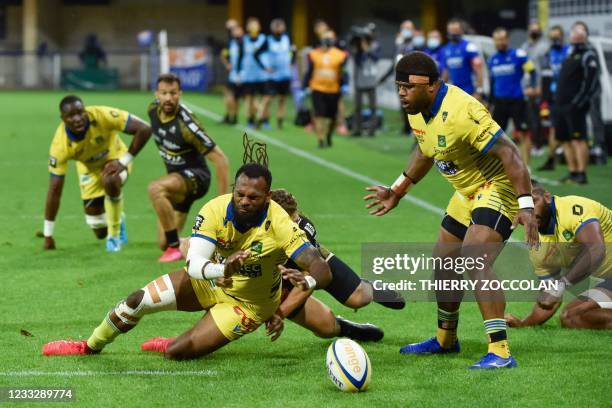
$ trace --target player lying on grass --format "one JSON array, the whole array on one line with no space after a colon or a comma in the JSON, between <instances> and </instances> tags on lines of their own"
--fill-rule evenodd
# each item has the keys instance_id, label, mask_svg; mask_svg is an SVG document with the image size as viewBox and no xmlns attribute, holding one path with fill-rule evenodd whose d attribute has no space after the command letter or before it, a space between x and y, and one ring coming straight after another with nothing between
<instances>
[{"instance_id":1,"label":"player lying on grass","mask_svg":"<svg viewBox=\"0 0 612 408\"><path fill-rule=\"evenodd\" d=\"M273 335L282 329L282 319L275 315L280 303L282 278L278 267L291 258L310 276L305 276L297 271L289 271L289 276L295 285L305 288L325 288L331 280L331 271L317 250L307 239L304 234L281 207L270 199L271 172L262 164L250 163L242 166L236 173L233 193L217 197L204 205L196 219L192 235L185 269L161 276L141 289L136 290L114 307L86 341L55 341L43 346L44 355L90 354L99 352L119 335L133 329L144 315L166 310L195 311L207 310L203 318L192 328L175 339L154 339L142 345L144 349L162 352L170 359L189 359L206 355L256 329L266 321L268 333ZM232 278L231 285L222 288L215 285L214 280L221 277ZM225 263L213 262L212 257L215 251Z\"/></svg>"},{"instance_id":2,"label":"player lying on grass","mask_svg":"<svg viewBox=\"0 0 612 408\"><path fill-rule=\"evenodd\" d=\"M127 240L124 221L122 221L122 189L130 171L132 160L147 142L151 134L151 128L136 116L125 111L110 107L100 106L86 106L79 97L71 95L63 98L60 103L61 123L56 130L50 149L49 167L50 177L45 209L44 233L44 250L55 249L55 241L53 235L56 216L58 212L66 173L69 160L75 160L79 179L79 185L84 206L86 222L93 230L98 239L107 238L105 250L116 253ZM118 136L120 131L134 136L129 150Z\"/></svg>"},{"instance_id":3,"label":"player lying on grass","mask_svg":"<svg viewBox=\"0 0 612 408\"><path fill-rule=\"evenodd\" d=\"M525 225L527 240L530 246L537 245L538 237L529 174L517 148L492 119L489 113L481 103L457 87L440 81L437 64L425 53L415 51L401 58L396 67L396 81L402 106L406 111L418 145L405 169L391 187L373 186L367 188L372 193L363 198L371 201L367 206L373 215L382 216L397 206L403 196L428 173L434 164L442 175L451 183L455 190L444 215L433 256L440 259L457 258L485 259L484 266L479 269L475 266L467 270L470 279L478 281L475 292L489 342L488 351L471 369L514 367L516 363L509 350L504 315L505 302L503 290L486 291L483 286L487 281L498 280L492 268L493 263L517 223ZM460 305L464 292L437 291L438 313L438 329L435 337L420 343L410 344L399 350L404 354L456 353L460 350L457 332ZM442 268L435 271L435 280L461 280L463 275L452 270Z\"/></svg>"},{"instance_id":4,"label":"player lying on grass","mask_svg":"<svg viewBox=\"0 0 612 408\"><path fill-rule=\"evenodd\" d=\"M561 305L564 291L592 277L603 280L594 287L583 292L561 310L560 319L563 327L579 329L612 329L612 211L598 202L580 196L553 196L538 183L532 180L536 216L538 220L541 249L529 251L536 273L540 279L556 279L558 284L558 290L541 291L531 313L522 320L511 314L505 316L510 327L524 327L542 324L552 317Z\"/></svg>"},{"instance_id":5,"label":"player lying on grass","mask_svg":"<svg viewBox=\"0 0 612 408\"><path fill-rule=\"evenodd\" d=\"M181 257L179 236L193 202L206 194L210 185L211 175L205 159L209 159L214 166L218 184L218 195L226 194L229 190L229 164L226 156L205 131L191 111L180 103L181 91L181 81L176 75L169 73L160 76L157 81L156 101L147 108L154 139L166 168L167 175L152 181L148 186L149 197L158 216L158 240L163 253L159 260L161 262L179 261Z\"/></svg>"}]
</instances>

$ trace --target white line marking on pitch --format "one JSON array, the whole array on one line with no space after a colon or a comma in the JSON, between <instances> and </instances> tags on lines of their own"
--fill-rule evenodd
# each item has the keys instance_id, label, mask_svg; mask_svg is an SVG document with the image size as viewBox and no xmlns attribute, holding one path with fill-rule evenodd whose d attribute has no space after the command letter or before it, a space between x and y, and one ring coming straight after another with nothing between
<instances>
[{"instance_id":1,"label":"white line marking on pitch","mask_svg":"<svg viewBox=\"0 0 612 408\"><path fill-rule=\"evenodd\" d=\"M201 376L212 377L217 375L217 371L209 370L185 371L141 370L129 370L125 371L12 371L0 372L0 377L39 377L43 376L58 377L84 377L107 376Z\"/></svg>"},{"instance_id":2,"label":"white line marking on pitch","mask_svg":"<svg viewBox=\"0 0 612 408\"><path fill-rule=\"evenodd\" d=\"M322 158L273 138L255 129L249 129L248 133L253 134L265 142L275 146L325 167L370 185L386 185L379 181L340 165L329 161ZM403 199L429 211L437 215L445 215L445 210L428 202L410 195L405 195ZM193 110L215 121L219 121L223 118L215 113L192 103L186 104ZM234 127L241 130L245 130L242 125L236 124ZM510 236L509 242L518 242L520 241Z\"/></svg>"}]
</instances>

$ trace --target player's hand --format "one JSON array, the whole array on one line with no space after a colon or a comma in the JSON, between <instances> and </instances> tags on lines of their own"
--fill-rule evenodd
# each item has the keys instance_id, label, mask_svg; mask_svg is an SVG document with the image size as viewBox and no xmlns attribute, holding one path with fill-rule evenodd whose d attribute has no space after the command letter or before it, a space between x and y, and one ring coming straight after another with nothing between
<instances>
[{"instance_id":1,"label":"player's hand","mask_svg":"<svg viewBox=\"0 0 612 408\"><path fill-rule=\"evenodd\" d=\"M266 335L271 336L271 341L274 341L278 339L282 333L284 329L284 324L283 317L278 310L272 317L265 322L266 330Z\"/></svg>"},{"instance_id":2,"label":"player's hand","mask_svg":"<svg viewBox=\"0 0 612 408\"><path fill-rule=\"evenodd\" d=\"M229 278L238 272L244 264L244 262L250 254L250 252L241 250L234 253L229 256L225 261L224 278Z\"/></svg>"},{"instance_id":3,"label":"player's hand","mask_svg":"<svg viewBox=\"0 0 612 408\"><path fill-rule=\"evenodd\" d=\"M511 229L513 230L520 224L525 227L525 232L527 245L529 249L538 249L540 245L539 240L538 230L538 226L536 218L533 209L527 208L525 209L520 209L514 219Z\"/></svg>"},{"instance_id":4,"label":"player's hand","mask_svg":"<svg viewBox=\"0 0 612 408\"><path fill-rule=\"evenodd\" d=\"M233 282L232 278L228 278L222 277L224 278L216 278L215 281L216 286L224 288L230 288L233 286Z\"/></svg>"},{"instance_id":5,"label":"player's hand","mask_svg":"<svg viewBox=\"0 0 612 408\"><path fill-rule=\"evenodd\" d=\"M511 327L516 328L524 326L522 322L519 318L509 313L505 315L505 319L508 326Z\"/></svg>"},{"instance_id":6,"label":"player's hand","mask_svg":"<svg viewBox=\"0 0 612 408\"><path fill-rule=\"evenodd\" d=\"M401 197L394 193L391 189L384 186L370 186L365 189L374 193L366 195L363 199L366 201L373 200L366 205L366 209L369 209L373 207L378 206L370 211L370 215L380 216L384 215L397 206L401 198Z\"/></svg>"},{"instance_id":7,"label":"player's hand","mask_svg":"<svg viewBox=\"0 0 612 408\"><path fill-rule=\"evenodd\" d=\"M56 249L55 242L53 238L54 237L48 236L50 237L44 237L44 241L43 248L45 250L54 250Z\"/></svg>"},{"instance_id":8,"label":"player's hand","mask_svg":"<svg viewBox=\"0 0 612 408\"><path fill-rule=\"evenodd\" d=\"M285 268L283 265L278 265L278 268L282 275L284 279L289 280L293 286L298 287L305 291L309 290L308 284L306 280L306 276L303 272L296 269Z\"/></svg>"},{"instance_id":9,"label":"player's hand","mask_svg":"<svg viewBox=\"0 0 612 408\"><path fill-rule=\"evenodd\" d=\"M103 172L104 173L109 176L118 176L122 171L126 170L126 167L121 164L118 160L112 160L108 162L105 164Z\"/></svg>"}]
</instances>

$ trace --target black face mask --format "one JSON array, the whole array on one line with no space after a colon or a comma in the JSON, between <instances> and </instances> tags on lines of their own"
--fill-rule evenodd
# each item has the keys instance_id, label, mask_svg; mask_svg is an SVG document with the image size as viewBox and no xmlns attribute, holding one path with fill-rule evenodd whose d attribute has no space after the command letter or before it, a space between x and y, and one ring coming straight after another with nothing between
<instances>
[{"instance_id":1,"label":"black face mask","mask_svg":"<svg viewBox=\"0 0 612 408\"><path fill-rule=\"evenodd\" d=\"M461 40L462 36L459 34L449 34L448 37L451 42L455 43L459 43Z\"/></svg>"},{"instance_id":2,"label":"black face mask","mask_svg":"<svg viewBox=\"0 0 612 408\"><path fill-rule=\"evenodd\" d=\"M541 34L541 32L539 31L532 31L529 33L529 37L533 40L536 40L540 38Z\"/></svg>"},{"instance_id":3,"label":"black face mask","mask_svg":"<svg viewBox=\"0 0 612 408\"><path fill-rule=\"evenodd\" d=\"M555 39L551 39L551 43L553 48L559 49L561 48L563 44L561 39L557 38L553 38Z\"/></svg>"},{"instance_id":4,"label":"black face mask","mask_svg":"<svg viewBox=\"0 0 612 408\"><path fill-rule=\"evenodd\" d=\"M321 45L328 47L332 47L334 44L334 40L330 39L323 39L321 43L323 44Z\"/></svg>"},{"instance_id":5,"label":"black face mask","mask_svg":"<svg viewBox=\"0 0 612 408\"><path fill-rule=\"evenodd\" d=\"M273 34L273 37L277 40L279 40L281 38L282 34L283 33L277 33Z\"/></svg>"}]
</instances>

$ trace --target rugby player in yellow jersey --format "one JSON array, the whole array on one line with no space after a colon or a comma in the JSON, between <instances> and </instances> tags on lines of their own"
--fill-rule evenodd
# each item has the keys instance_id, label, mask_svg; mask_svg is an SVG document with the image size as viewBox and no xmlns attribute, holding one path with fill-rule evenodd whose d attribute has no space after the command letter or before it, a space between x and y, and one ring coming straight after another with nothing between
<instances>
[{"instance_id":1,"label":"rugby player in yellow jersey","mask_svg":"<svg viewBox=\"0 0 612 408\"><path fill-rule=\"evenodd\" d=\"M483 269L468 269L469 277L477 282L475 293L489 340L488 353L470 368L474 369L512 367L517 365L509 350L504 317L505 301L503 291L484 291L483 280L497 280L492 268L493 262L517 223L524 225L529 246L537 245L538 236L529 174L517 148L492 119L489 113L481 103L457 87L440 81L437 64L423 52L413 52L401 58L396 67L396 81L403 107L409 115L409 120L418 144L405 170L391 187L373 186L366 188L372 193L363 198L371 201L367 206L373 215L382 216L394 208L411 187L422 179L434 164L455 189L442 222L433 257L447 258L452 257L486 258ZM437 336L421 343L407 345L399 351L404 354L421 354L459 352L459 343L456 337L460 303L464 292L438 292L438 329ZM436 280L459 280L462 276L451 270L435 270Z\"/></svg>"},{"instance_id":2,"label":"rugby player in yellow jersey","mask_svg":"<svg viewBox=\"0 0 612 408\"><path fill-rule=\"evenodd\" d=\"M612 329L612 210L597 202L580 196L554 196L535 181L532 181L536 216L538 220L541 246L540 250L532 250L530 254L536 273L540 279L553 279L557 281L557 290L542 290L530 314L522 320L509 313L506 317L509 327L524 327L542 324L552 317L561 305L564 291L592 276L599 281L596 286L581 293L561 311L560 318L563 327L581 329Z\"/></svg>"},{"instance_id":3,"label":"rugby player in yellow jersey","mask_svg":"<svg viewBox=\"0 0 612 408\"><path fill-rule=\"evenodd\" d=\"M161 276L144 287L135 291L115 306L86 341L54 341L43 346L43 355L91 354L99 352L119 335L132 329L144 315L165 310L196 311L209 311L194 327L175 339L152 339L141 345L144 350L164 352L167 358L178 359L196 358L210 353L252 331L268 321L268 334L278 333L283 321L275 316L281 297L281 274L278 267L291 257L303 270L310 272L307 277L295 270L285 271L294 284L304 289L325 288L331 280L330 268L298 227L278 204L270 200L271 172L261 164L250 163L242 166L236 173L233 193L217 197L204 205L195 221L185 269ZM221 277L232 280L230 285L222 288L214 284L214 280ZM215 262L212 258L215 250L225 262Z\"/></svg>"},{"instance_id":4,"label":"rugby player in yellow jersey","mask_svg":"<svg viewBox=\"0 0 612 408\"><path fill-rule=\"evenodd\" d=\"M55 242L53 236L56 215L59 209L61 195L69 160L75 160L78 174L81 195L84 205L86 222L93 230L97 238L102 239L107 238L106 249L110 252L117 252L127 240L122 219L122 188L127 178L132 160L147 142L151 134L150 127L134 115L116 108L101 106L85 106L79 97L71 95L63 98L60 103L61 123L56 130L50 149L49 166L50 178L45 210L44 233L44 249L55 249ZM134 136L129 150L119 137L118 132L123 132Z\"/></svg>"}]
</instances>

